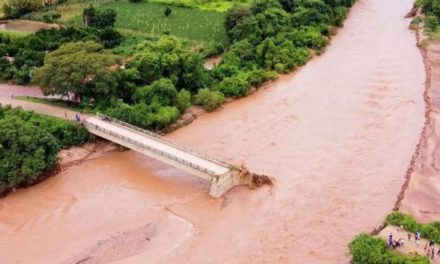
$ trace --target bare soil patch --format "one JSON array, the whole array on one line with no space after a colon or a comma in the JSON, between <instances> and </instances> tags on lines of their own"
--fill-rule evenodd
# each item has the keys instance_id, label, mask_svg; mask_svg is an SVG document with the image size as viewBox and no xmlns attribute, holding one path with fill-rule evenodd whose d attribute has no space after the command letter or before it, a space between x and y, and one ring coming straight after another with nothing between
<instances>
[{"instance_id":1,"label":"bare soil patch","mask_svg":"<svg viewBox=\"0 0 440 264\"><path fill-rule=\"evenodd\" d=\"M30 32L35 32L41 29L59 28L59 24L52 24L35 21L25 20L4 20L0 21L0 29L17 31Z\"/></svg>"}]
</instances>

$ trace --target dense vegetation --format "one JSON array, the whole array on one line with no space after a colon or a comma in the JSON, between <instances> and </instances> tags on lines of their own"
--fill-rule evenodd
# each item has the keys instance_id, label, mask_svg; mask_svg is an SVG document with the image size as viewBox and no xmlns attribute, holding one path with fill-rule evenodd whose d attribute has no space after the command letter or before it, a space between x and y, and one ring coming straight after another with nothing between
<instances>
[{"instance_id":1,"label":"dense vegetation","mask_svg":"<svg viewBox=\"0 0 440 264\"><path fill-rule=\"evenodd\" d=\"M26 83L32 80L41 87L46 94L62 95L80 101L82 105L93 106L99 111L147 129L163 129L173 122L193 103L203 106L206 110L211 111L220 106L226 98L238 98L248 95L252 88L257 88L267 81L275 79L281 73L287 73L306 63L315 54L323 51L335 26L340 26L354 0L256 0L251 3L244 1L245 5L234 5L225 13L203 11L199 9L180 8L134 1L128 2L115 2L96 8L90 6L83 10L83 15L76 27L40 31L26 37L15 39L4 37L0 39L0 52L14 58L12 63L6 59L0 60L1 79L8 80L12 79L19 83ZM232 43L218 66L211 70L203 68L203 50L185 39L221 44L216 52L223 49L227 42ZM129 37L124 39L114 27L151 33L149 37ZM200 5L210 2L222 3L226 1L199 1ZM173 4L184 3L178 1Z\"/></svg>"},{"instance_id":2,"label":"dense vegetation","mask_svg":"<svg viewBox=\"0 0 440 264\"><path fill-rule=\"evenodd\" d=\"M85 129L72 123L54 118L35 114L34 112L23 111L19 108L13 108L9 107L0 107L0 193L8 189L32 184L37 181L41 177L41 173L50 169L54 168L57 162L57 154L60 149L73 145L84 143L88 138L88 134Z\"/></svg>"},{"instance_id":3,"label":"dense vegetation","mask_svg":"<svg viewBox=\"0 0 440 264\"><path fill-rule=\"evenodd\" d=\"M421 7L425 15L425 16L423 20L424 21L426 30L431 31L431 32L436 31L439 25L440 17L440 1L438 0L417 0L415 5ZM415 17L417 18L413 21L414 25L422 21L421 17Z\"/></svg>"},{"instance_id":4,"label":"dense vegetation","mask_svg":"<svg viewBox=\"0 0 440 264\"><path fill-rule=\"evenodd\" d=\"M15 58L11 64L5 57L0 57L0 80L13 80L18 84L26 84L30 82L33 75L33 71L37 68L43 66L45 55L49 52L58 49L62 44L70 42L83 41L91 40L100 43L106 47L110 48L118 44L122 41L120 34L115 31L111 28L100 30L91 27L87 28L77 28L70 27L58 29L42 29L35 33L19 38L12 37L8 34L0 33L0 54L9 56Z\"/></svg>"},{"instance_id":5,"label":"dense vegetation","mask_svg":"<svg viewBox=\"0 0 440 264\"><path fill-rule=\"evenodd\" d=\"M38 82L44 94L55 94L64 95L68 98L71 98L71 94L82 100L86 98L96 98L100 99L115 93L117 82L116 77L110 67L118 62L118 57L103 48L103 46L92 41L86 42L76 42L64 44L54 51L47 54L44 60L44 66L39 68L34 71L34 81Z\"/></svg>"},{"instance_id":6,"label":"dense vegetation","mask_svg":"<svg viewBox=\"0 0 440 264\"><path fill-rule=\"evenodd\" d=\"M7 0L3 1L3 16L5 16L5 18L18 18L22 15L30 12L35 11L44 7L45 1L31 0Z\"/></svg>"},{"instance_id":7,"label":"dense vegetation","mask_svg":"<svg viewBox=\"0 0 440 264\"><path fill-rule=\"evenodd\" d=\"M435 222L427 224L423 224L418 222L410 215L404 214L400 212L396 211L388 215L386 219L387 224L392 225L399 226L403 226L404 229L413 232L420 232L421 237L434 241L436 243L440 243L440 221Z\"/></svg>"},{"instance_id":8,"label":"dense vegetation","mask_svg":"<svg viewBox=\"0 0 440 264\"><path fill-rule=\"evenodd\" d=\"M428 258L424 256L418 256L414 257L406 256L396 252L389 249L386 243L383 239L374 237L367 234L359 234L349 245L350 253L353 258L353 263L358 264L381 264L385 263L394 264L429 264L430 262Z\"/></svg>"}]
</instances>

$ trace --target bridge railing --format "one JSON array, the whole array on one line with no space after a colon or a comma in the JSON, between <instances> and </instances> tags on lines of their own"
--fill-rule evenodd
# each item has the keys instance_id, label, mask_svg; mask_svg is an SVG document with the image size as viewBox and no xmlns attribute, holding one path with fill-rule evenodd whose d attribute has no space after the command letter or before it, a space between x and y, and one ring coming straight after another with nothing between
<instances>
[{"instance_id":1,"label":"bridge railing","mask_svg":"<svg viewBox=\"0 0 440 264\"><path fill-rule=\"evenodd\" d=\"M105 115L100 113L95 114L101 118L105 118L110 121L108 122L114 123L123 127L131 129L136 131L140 133L154 138L157 140L172 146L175 148L185 151L204 158L205 159L218 164L225 167L231 166L227 163L218 159L209 156L203 153L202 153L176 145L172 142L157 134L150 131L146 130L125 122Z\"/></svg>"},{"instance_id":2,"label":"bridge railing","mask_svg":"<svg viewBox=\"0 0 440 264\"><path fill-rule=\"evenodd\" d=\"M85 120L85 125L101 131L105 133L135 145L146 150L154 153L161 156L190 167L194 169L198 170L204 173L214 176L216 175L214 171L205 168L193 163L186 160L180 158L176 156L155 148L150 147L150 146L132 139L133 138L130 138L114 132L108 129L89 123Z\"/></svg>"}]
</instances>

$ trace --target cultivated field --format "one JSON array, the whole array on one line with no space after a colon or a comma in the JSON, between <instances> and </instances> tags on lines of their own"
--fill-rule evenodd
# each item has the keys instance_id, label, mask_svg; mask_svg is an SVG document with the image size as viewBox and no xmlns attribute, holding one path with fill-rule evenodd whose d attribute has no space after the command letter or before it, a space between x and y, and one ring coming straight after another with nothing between
<instances>
[{"instance_id":1,"label":"cultivated field","mask_svg":"<svg viewBox=\"0 0 440 264\"><path fill-rule=\"evenodd\" d=\"M161 3L176 6L181 6L199 8L203 10L211 10L223 12L230 8L230 7L236 3L246 4L250 4L251 0L229 0L231 1L225 0L227 1L221 0L147 0L147 2L154 3Z\"/></svg>"},{"instance_id":2,"label":"cultivated field","mask_svg":"<svg viewBox=\"0 0 440 264\"><path fill-rule=\"evenodd\" d=\"M227 43L227 36L223 25L224 17L223 13L211 11L203 11L198 9L177 7L171 7L173 13L168 17L164 16L164 12L166 5L151 3L145 3L114 2L109 4L101 6L100 8L109 8L113 9L118 13L117 18L116 27L123 32L133 32L144 33L149 35L158 36L165 34L170 34L194 41L208 43Z\"/></svg>"},{"instance_id":3,"label":"cultivated field","mask_svg":"<svg viewBox=\"0 0 440 264\"><path fill-rule=\"evenodd\" d=\"M3 8L4 0L0 0L0 18L3 18Z\"/></svg>"}]
</instances>

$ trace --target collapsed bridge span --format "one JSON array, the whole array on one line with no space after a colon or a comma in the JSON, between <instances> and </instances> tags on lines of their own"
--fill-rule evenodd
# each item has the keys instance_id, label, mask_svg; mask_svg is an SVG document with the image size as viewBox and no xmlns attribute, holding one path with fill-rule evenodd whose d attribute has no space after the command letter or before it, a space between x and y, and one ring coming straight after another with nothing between
<instances>
[{"instance_id":1,"label":"collapsed bridge span","mask_svg":"<svg viewBox=\"0 0 440 264\"><path fill-rule=\"evenodd\" d=\"M180 147L156 134L121 121L102 115L92 116L85 119L84 124L90 133L106 139L155 159L159 160L170 165L181 169L206 180L210 182L209 194L216 198L220 197L231 188L238 185L247 185L252 188L258 186L266 184L272 185L271 180L266 176L262 176L251 173L243 166L234 166L225 162L185 148Z\"/></svg>"}]
</instances>

